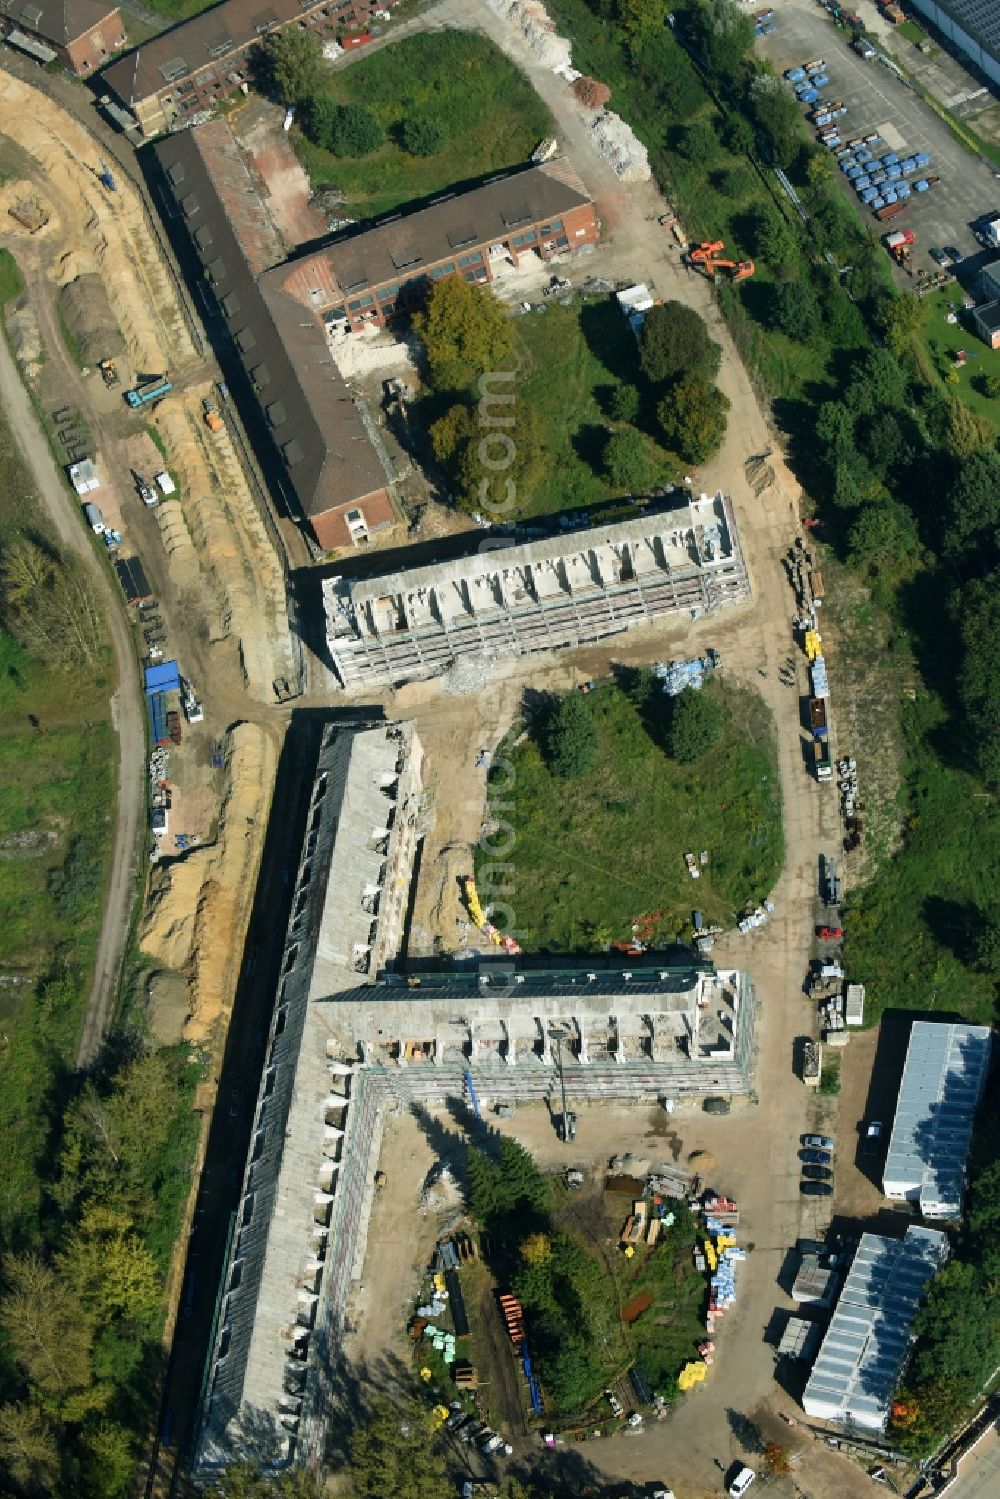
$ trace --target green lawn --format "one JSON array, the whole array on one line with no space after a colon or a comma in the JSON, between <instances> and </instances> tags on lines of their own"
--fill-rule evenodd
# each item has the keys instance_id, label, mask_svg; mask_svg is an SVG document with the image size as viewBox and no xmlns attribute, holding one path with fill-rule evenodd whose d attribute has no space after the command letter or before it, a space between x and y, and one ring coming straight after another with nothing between
<instances>
[{"instance_id":1,"label":"green lawn","mask_svg":"<svg viewBox=\"0 0 1000 1499\"><path fill-rule=\"evenodd\" d=\"M920 343L931 369L946 382L948 388L1000 431L1000 402L985 395L981 387L985 378L991 375L1000 376L1000 350L991 350L965 320L961 312L962 292L956 283L926 297L926 315ZM965 366L956 369L952 357L958 350L964 350L968 357ZM950 312L958 313L960 320L957 324L948 323L945 316ZM953 373L958 375L957 381L946 378Z\"/></svg>"},{"instance_id":2,"label":"green lawn","mask_svg":"<svg viewBox=\"0 0 1000 1499\"><path fill-rule=\"evenodd\" d=\"M486 37L450 31L410 37L330 74L325 89L339 104L365 104L375 112L388 135L383 147L361 159L339 158L310 142L296 129L292 139L313 186L333 185L345 195L344 213L359 218L373 217L438 193L443 189L525 162L543 137L551 132L551 116L524 76ZM408 154L399 143L399 131L406 117L430 113L446 122L450 137L436 155L425 157Z\"/></svg>"},{"instance_id":3,"label":"green lawn","mask_svg":"<svg viewBox=\"0 0 1000 1499\"><path fill-rule=\"evenodd\" d=\"M625 692L610 680L588 695L597 726L599 753L596 768L581 780L557 780L549 772L535 743L528 739L513 753L514 785L504 798L517 840L510 855L509 895L522 945L529 950L592 950L630 935L632 921L645 914L663 913L655 928L657 938L670 943L681 928L689 933L692 907L700 908L708 922L729 924L747 901L759 901L774 887L784 856L772 723L761 701L753 694L711 686L729 710L727 727L718 743L694 765L680 766L667 756ZM682 855L707 849L711 859L698 882L690 879ZM479 850L480 871L490 860ZM484 879L482 898L489 899L489 885Z\"/></svg>"},{"instance_id":4,"label":"green lawn","mask_svg":"<svg viewBox=\"0 0 1000 1499\"><path fill-rule=\"evenodd\" d=\"M904 38L915 45L917 45L926 40L926 35L914 21L908 19L893 29L893 34Z\"/></svg>"},{"instance_id":5,"label":"green lawn","mask_svg":"<svg viewBox=\"0 0 1000 1499\"><path fill-rule=\"evenodd\" d=\"M523 354L515 397L538 414L545 441L544 466L540 479L519 507L519 516L538 515L594 504L618 493L602 469L604 443L615 424L607 414L611 393L621 384L638 385L645 401L638 425L644 427L654 484L679 476L681 464L649 435L655 428L655 399L649 392L639 365L637 342L612 298L574 300L568 307L549 302L546 312L526 314L517 323Z\"/></svg>"}]
</instances>

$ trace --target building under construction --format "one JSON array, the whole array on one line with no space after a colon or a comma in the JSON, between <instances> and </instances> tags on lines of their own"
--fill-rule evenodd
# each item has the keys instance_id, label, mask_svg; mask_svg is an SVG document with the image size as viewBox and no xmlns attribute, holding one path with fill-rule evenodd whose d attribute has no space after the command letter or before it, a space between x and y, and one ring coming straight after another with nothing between
<instances>
[{"instance_id":1,"label":"building under construction","mask_svg":"<svg viewBox=\"0 0 1000 1499\"><path fill-rule=\"evenodd\" d=\"M751 1092L756 1006L747 976L739 970L719 971L681 945L635 957L596 955L579 963L471 954L467 962L438 960L435 972L395 971L420 833L422 750L411 724L378 722L329 726L322 737L239 1202L218 1302L196 1460L202 1478L237 1458L255 1458L267 1466L322 1462L326 1429L340 1372L343 1331L361 1275L385 1115L414 1104L464 1106L477 1113L508 1104L557 1101L562 1081L570 1103L603 1099L635 1102Z\"/></svg>"},{"instance_id":2,"label":"building under construction","mask_svg":"<svg viewBox=\"0 0 1000 1499\"><path fill-rule=\"evenodd\" d=\"M630 520L484 550L458 560L364 580L335 576L324 581L327 641L332 663L344 687L374 685L442 674L464 656L491 662L501 656L530 655L598 640L682 610L705 612L750 596L750 586L730 498L721 492L688 499L678 508L648 512Z\"/></svg>"}]
</instances>

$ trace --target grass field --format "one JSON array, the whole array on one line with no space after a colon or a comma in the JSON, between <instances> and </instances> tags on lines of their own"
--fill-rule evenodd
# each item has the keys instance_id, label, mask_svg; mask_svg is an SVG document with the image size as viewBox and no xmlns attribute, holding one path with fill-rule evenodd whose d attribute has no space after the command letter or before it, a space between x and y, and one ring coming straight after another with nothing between
<instances>
[{"instance_id":1,"label":"grass field","mask_svg":"<svg viewBox=\"0 0 1000 1499\"><path fill-rule=\"evenodd\" d=\"M969 326L961 320L956 324L947 323L946 317L949 312L961 313L962 291L956 284L942 289L926 297L924 325L920 335L920 345L925 357L925 366L943 379L954 371L958 381L946 380L947 387L1000 432L1000 401L987 396L982 388L985 377L1000 376L1000 350L991 350ZM968 356L967 363L959 369L954 366L953 355L963 349Z\"/></svg>"},{"instance_id":2,"label":"grass field","mask_svg":"<svg viewBox=\"0 0 1000 1499\"><path fill-rule=\"evenodd\" d=\"M514 785L504 799L513 803L508 816L516 835L508 881L522 945L531 950L593 950L629 936L632 922L641 915L663 912L655 927L656 938L671 943L679 930L690 931L691 909L698 906L710 923L731 924L738 909L769 894L784 858L772 722L759 698L746 692L709 687L728 708L728 724L720 741L694 765L680 766L666 755L621 687L606 681L589 695L598 733L599 759L593 771L580 780L558 780L550 774L535 743L528 739L513 753ZM683 860L684 852L708 849L711 860L697 883L691 880Z\"/></svg>"},{"instance_id":3,"label":"grass field","mask_svg":"<svg viewBox=\"0 0 1000 1499\"><path fill-rule=\"evenodd\" d=\"M644 404L636 424L643 429L654 484L680 476L681 463L651 435L656 429L655 402L640 368L636 341L611 298L574 300L568 307L549 303L546 313L525 315L517 323L524 356L516 390L517 398L537 411L546 440L544 474L518 512L522 515L538 515L592 504L618 494L602 468L604 444L615 424L607 414L612 392L622 384L638 386Z\"/></svg>"},{"instance_id":4,"label":"grass field","mask_svg":"<svg viewBox=\"0 0 1000 1499\"><path fill-rule=\"evenodd\" d=\"M403 204L431 197L444 189L527 161L539 141L551 130L551 116L520 71L486 38L468 33L446 32L409 37L329 75L325 91L340 104L364 104L374 111L388 136L383 146L362 159L339 158L308 141L297 129L293 135L296 149L314 187L333 185L345 195L344 212L359 219L381 215ZM445 121L450 135L442 149L430 157L410 155L398 141L403 120L427 113Z\"/></svg>"}]
</instances>

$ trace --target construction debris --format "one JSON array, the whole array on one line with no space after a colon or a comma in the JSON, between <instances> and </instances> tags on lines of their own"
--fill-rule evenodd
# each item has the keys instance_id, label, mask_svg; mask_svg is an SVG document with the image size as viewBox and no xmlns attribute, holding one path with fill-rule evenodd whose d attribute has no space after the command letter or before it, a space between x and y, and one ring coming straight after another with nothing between
<instances>
[{"instance_id":1,"label":"construction debris","mask_svg":"<svg viewBox=\"0 0 1000 1499\"><path fill-rule=\"evenodd\" d=\"M602 158L621 181L630 182L647 181L651 179L651 170L646 149L623 120L613 112L607 111L595 119L591 127L591 133L595 147Z\"/></svg>"}]
</instances>

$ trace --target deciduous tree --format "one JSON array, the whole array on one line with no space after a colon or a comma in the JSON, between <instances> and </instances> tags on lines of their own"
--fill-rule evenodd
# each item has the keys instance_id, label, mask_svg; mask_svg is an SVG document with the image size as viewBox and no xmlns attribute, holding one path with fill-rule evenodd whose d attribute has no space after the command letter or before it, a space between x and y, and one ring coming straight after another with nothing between
<instances>
[{"instance_id":1,"label":"deciduous tree","mask_svg":"<svg viewBox=\"0 0 1000 1499\"><path fill-rule=\"evenodd\" d=\"M84 1390L91 1382L90 1352L93 1334L93 1320L80 1306L71 1288L36 1255L8 1256L3 1265L7 1289L0 1304L0 1320L6 1330L17 1361L29 1383L40 1396L58 1409L74 1392Z\"/></svg>"},{"instance_id":2,"label":"deciduous tree","mask_svg":"<svg viewBox=\"0 0 1000 1499\"><path fill-rule=\"evenodd\" d=\"M455 1486L439 1441L434 1433L430 1411L413 1399L405 1399L398 1404L380 1398L367 1419L354 1428L349 1441L348 1471L352 1499L383 1499L390 1495L395 1499L453 1499Z\"/></svg>"},{"instance_id":3,"label":"deciduous tree","mask_svg":"<svg viewBox=\"0 0 1000 1499\"><path fill-rule=\"evenodd\" d=\"M317 93L322 82L324 69L322 47L319 38L315 32L294 26L284 28L268 37L264 48L265 64L275 89L286 104L298 105Z\"/></svg>"},{"instance_id":4,"label":"deciduous tree","mask_svg":"<svg viewBox=\"0 0 1000 1499\"><path fill-rule=\"evenodd\" d=\"M654 382L664 382L682 375L699 375L710 381L719 370L721 359L721 347L710 338L705 323L695 310L677 301L669 301L650 308L643 325L640 343L640 360L647 377Z\"/></svg>"},{"instance_id":5,"label":"deciduous tree","mask_svg":"<svg viewBox=\"0 0 1000 1499\"><path fill-rule=\"evenodd\" d=\"M725 436L730 402L723 392L700 376L688 374L670 389L656 409L666 442L689 463L707 462L720 448Z\"/></svg>"},{"instance_id":6,"label":"deciduous tree","mask_svg":"<svg viewBox=\"0 0 1000 1499\"><path fill-rule=\"evenodd\" d=\"M0 1464L17 1488L28 1493L53 1493L61 1467L55 1430L40 1410L27 1402L0 1406Z\"/></svg>"},{"instance_id":7,"label":"deciduous tree","mask_svg":"<svg viewBox=\"0 0 1000 1499\"><path fill-rule=\"evenodd\" d=\"M673 701L667 737L668 750L672 758L683 764L697 760L717 742L721 735L725 720L723 709L713 696L702 689L685 688Z\"/></svg>"},{"instance_id":8,"label":"deciduous tree","mask_svg":"<svg viewBox=\"0 0 1000 1499\"><path fill-rule=\"evenodd\" d=\"M23 533L4 543L0 555L0 620L24 647L50 664L70 671L99 660L102 638L101 618L93 594L76 561L63 560L43 544Z\"/></svg>"},{"instance_id":9,"label":"deciduous tree","mask_svg":"<svg viewBox=\"0 0 1000 1499\"><path fill-rule=\"evenodd\" d=\"M444 146L448 138L448 131L443 121L437 116L425 114L408 117L404 122L402 128L402 142L406 151L413 155L427 157L437 154Z\"/></svg>"},{"instance_id":10,"label":"deciduous tree","mask_svg":"<svg viewBox=\"0 0 1000 1499\"><path fill-rule=\"evenodd\" d=\"M504 309L488 289L476 286L457 276L436 283L429 294L425 308L414 316L414 326L424 346L431 380L436 390L467 390L481 377L512 369L516 338L513 324ZM510 392L510 384L495 387L505 395Z\"/></svg>"}]
</instances>

